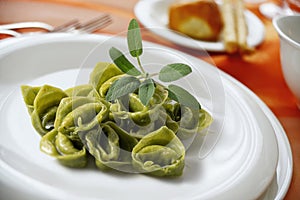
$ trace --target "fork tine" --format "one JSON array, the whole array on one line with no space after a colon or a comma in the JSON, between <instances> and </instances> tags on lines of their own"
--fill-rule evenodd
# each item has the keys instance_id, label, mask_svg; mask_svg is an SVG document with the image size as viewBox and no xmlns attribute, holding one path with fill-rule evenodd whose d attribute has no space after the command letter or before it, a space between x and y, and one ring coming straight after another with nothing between
<instances>
[{"instance_id":1,"label":"fork tine","mask_svg":"<svg viewBox=\"0 0 300 200\"><path fill-rule=\"evenodd\" d=\"M103 28L112 22L111 17L107 14L97 17L81 25L79 29L78 27L78 30L81 31L89 33L93 32L98 29Z\"/></svg>"},{"instance_id":2,"label":"fork tine","mask_svg":"<svg viewBox=\"0 0 300 200\"><path fill-rule=\"evenodd\" d=\"M83 27L87 27L99 22L103 20L109 19L111 17L107 14L106 14L99 16L92 19L86 22L81 25Z\"/></svg>"},{"instance_id":3,"label":"fork tine","mask_svg":"<svg viewBox=\"0 0 300 200\"><path fill-rule=\"evenodd\" d=\"M99 29L101 29L105 27L111 23L111 20L106 20L108 21L104 21L100 23L94 25L87 28L87 27L83 29L80 30L88 33L91 33Z\"/></svg>"},{"instance_id":4,"label":"fork tine","mask_svg":"<svg viewBox=\"0 0 300 200\"><path fill-rule=\"evenodd\" d=\"M74 29L80 26L80 24L78 20L76 19L72 19L72 20L65 23L54 28L51 32L65 32L71 30L73 27Z\"/></svg>"},{"instance_id":5,"label":"fork tine","mask_svg":"<svg viewBox=\"0 0 300 200\"><path fill-rule=\"evenodd\" d=\"M26 22L10 24L4 26L0 25L0 34L4 34L9 35L16 37L23 35L23 34L17 32L12 30L6 29L8 28L17 29L15 28L20 28L35 27L42 28L46 30L51 33L52 32L61 32L82 33L91 33L97 30L105 27L111 23L112 21L110 15L106 14L101 16L100 16L86 22L82 24L76 19L74 19L63 24L53 28L52 26L42 22Z\"/></svg>"}]
</instances>

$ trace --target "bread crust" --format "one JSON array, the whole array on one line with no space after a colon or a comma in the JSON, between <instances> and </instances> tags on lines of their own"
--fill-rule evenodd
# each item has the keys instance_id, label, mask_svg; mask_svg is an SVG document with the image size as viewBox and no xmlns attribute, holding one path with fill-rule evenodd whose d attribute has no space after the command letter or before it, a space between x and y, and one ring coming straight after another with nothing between
<instances>
[{"instance_id":1,"label":"bread crust","mask_svg":"<svg viewBox=\"0 0 300 200\"><path fill-rule=\"evenodd\" d=\"M177 2L169 6L169 27L174 30L180 32L189 36L196 39L214 41L218 40L223 27L223 23L222 16L220 10L218 6L214 1L210 0L197 0L199 1L185 2L187 1L181 2Z\"/></svg>"}]
</instances>

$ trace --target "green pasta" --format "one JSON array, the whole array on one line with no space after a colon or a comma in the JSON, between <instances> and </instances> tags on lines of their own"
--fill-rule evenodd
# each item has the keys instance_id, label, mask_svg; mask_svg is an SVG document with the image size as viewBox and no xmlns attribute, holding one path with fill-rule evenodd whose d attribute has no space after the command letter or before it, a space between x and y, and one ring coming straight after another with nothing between
<instances>
[{"instance_id":1,"label":"green pasta","mask_svg":"<svg viewBox=\"0 0 300 200\"><path fill-rule=\"evenodd\" d=\"M117 66L112 63L103 62L99 62L95 67L93 71L90 75L90 78L89 83L94 86L94 88L100 93L102 93L98 91L103 84L105 82L111 78L116 76L119 75L124 74Z\"/></svg>"},{"instance_id":2,"label":"green pasta","mask_svg":"<svg viewBox=\"0 0 300 200\"><path fill-rule=\"evenodd\" d=\"M85 167L87 163L87 156L86 149L82 147L81 149L77 149L71 141L66 136L54 129L53 130L49 132L45 135L42 138L40 142L40 147L41 151L49 155L54 157L63 165L68 167L79 168Z\"/></svg>"},{"instance_id":3,"label":"green pasta","mask_svg":"<svg viewBox=\"0 0 300 200\"><path fill-rule=\"evenodd\" d=\"M55 158L63 165L70 167L81 168L87 165L88 156L94 157L96 166L102 170L112 169L126 172L143 173L155 176L180 176L183 172L184 166L185 148L182 141L196 134L200 131L209 126L212 121L211 117L204 109L194 110L170 99L166 88L155 81L154 93L147 106L142 103L136 92L131 93L111 102L105 100L105 95L113 82L126 75L122 72L117 70L115 64L99 63L91 73L89 84L75 86L64 91L58 88L47 85L35 87L29 86L21 86L23 97L29 113L32 119L32 124L41 136L40 147L41 151ZM98 77L101 81L95 81Z\"/></svg>"},{"instance_id":4,"label":"green pasta","mask_svg":"<svg viewBox=\"0 0 300 200\"><path fill-rule=\"evenodd\" d=\"M112 168L113 169L117 169L121 171L127 171L131 169L131 152L134 147L138 142L138 140L119 127L114 123L110 121L102 124L98 127L88 131L82 132L80 134L81 139L84 145L95 159L97 167L104 170Z\"/></svg>"},{"instance_id":5,"label":"green pasta","mask_svg":"<svg viewBox=\"0 0 300 200\"><path fill-rule=\"evenodd\" d=\"M67 97L63 99L58 107L54 124L54 128L65 135L70 139L76 143L81 144L81 140L79 139L78 132L80 131L89 130L93 128L100 123L108 118L108 104L103 100L96 98L76 96L74 97Z\"/></svg>"},{"instance_id":6,"label":"green pasta","mask_svg":"<svg viewBox=\"0 0 300 200\"><path fill-rule=\"evenodd\" d=\"M176 136L174 132L165 126L153 132L142 138L139 142L134 148L132 152L133 166L137 169L142 173L149 173L150 175L161 176L179 176L182 174L184 166L185 148L181 142Z\"/></svg>"},{"instance_id":7,"label":"green pasta","mask_svg":"<svg viewBox=\"0 0 300 200\"><path fill-rule=\"evenodd\" d=\"M21 88L25 103L31 116L31 120L34 128L40 135L44 135L53 129L56 113L56 111L61 100L65 97L67 97L66 93L60 89L49 85L45 85L39 88L39 87L22 86Z\"/></svg>"},{"instance_id":8,"label":"green pasta","mask_svg":"<svg viewBox=\"0 0 300 200\"><path fill-rule=\"evenodd\" d=\"M169 176L179 176L183 174L185 163L185 140L189 140L212 123L212 116L202 108L196 98L183 88L175 85L164 86L161 82L171 82L187 75L192 71L188 64L176 63L165 66L159 73L149 74L142 67L139 56L143 53L138 29L128 36L128 43L130 54L137 59L140 69L139 71L118 49L112 47L109 52L114 63L100 62L92 70L88 84L78 85L64 90L50 85L36 86L21 85L22 95L34 128L41 135L40 150L58 160L64 166L76 168L86 167L89 157L94 158L95 166L101 170L116 170L129 173L141 173L149 175L162 177ZM138 28L138 23L132 20L128 29L134 29ZM151 78L158 74L158 82ZM135 47L135 44L139 44L138 49L130 49Z\"/></svg>"}]
</instances>

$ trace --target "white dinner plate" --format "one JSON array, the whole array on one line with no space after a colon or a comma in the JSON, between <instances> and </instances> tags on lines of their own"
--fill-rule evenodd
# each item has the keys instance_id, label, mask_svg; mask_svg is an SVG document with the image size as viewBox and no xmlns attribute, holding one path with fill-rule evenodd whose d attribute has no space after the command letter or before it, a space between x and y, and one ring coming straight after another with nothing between
<instances>
[{"instance_id":1,"label":"white dinner plate","mask_svg":"<svg viewBox=\"0 0 300 200\"><path fill-rule=\"evenodd\" d=\"M137 18L143 25L151 31L158 35L163 37L177 44L187 47L200 50L204 49L208 51L221 52L225 51L224 45L221 40L214 42L196 40L184 35L174 31L168 28L168 11L169 5L175 0L140 0L135 6L134 11ZM263 24L257 16L248 10L245 10L245 14L246 22L248 26L248 35L247 42L250 47L254 47L260 44L264 39L265 30Z\"/></svg>"},{"instance_id":2,"label":"white dinner plate","mask_svg":"<svg viewBox=\"0 0 300 200\"><path fill-rule=\"evenodd\" d=\"M89 74L98 61L110 61L108 54L108 49L114 46L126 52L126 39L122 37L111 37L100 35L45 34L37 36L30 36L17 39L8 39L0 44L0 194L5 199L99 199L231 199L254 199L259 197L263 198L273 195L275 199L282 199L289 186L292 170L292 158L289 143L284 131L276 118L257 96L239 82L210 64L196 58L175 50L148 42L144 42L145 50L141 58L142 62L149 71L156 70L164 64L174 62L183 62L189 64L194 72L178 83L193 93L200 102L214 117L214 121L204 134L198 136L188 150L186 156L186 165L182 176L178 178L157 178L139 174L128 174L112 172L103 172L97 169L92 165L84 169L72 169L62 166L54 159L40 152L39 147L40 137L33 128L20 92L20 84L38 85L49 84L65 89L83 83L87 83Z\"/></svg>"}]
</instances>

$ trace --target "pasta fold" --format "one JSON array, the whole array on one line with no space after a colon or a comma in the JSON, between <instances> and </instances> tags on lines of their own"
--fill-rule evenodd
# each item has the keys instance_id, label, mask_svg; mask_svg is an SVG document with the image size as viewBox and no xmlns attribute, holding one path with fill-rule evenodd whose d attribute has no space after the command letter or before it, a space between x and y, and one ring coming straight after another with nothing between
<instances>
[{"instance_id":1,"label":"pasta fold","mask_svg":"<svg viewBox=\"0 0 300 200\"><path fill-rule=\"evenodd\" d=\"M87 163L87 156L85 148L77 149L71 141L64 135L58 132L57 130L53 129L53 130L49 132L45 135L42 138L40 142L40 147L41 151L51 156L56 158L61 164L68 167L79 168L85 167Z\"/></svg>"},{"instance_id":2,"label":"pasta fold","mask_svg":"<svg viewBox=\"0 0 300 200\"><path fill-rule=\"evenodd\" d=\"M106 120L108 116L108 109L107 104L104 100L96 98L75 96L76 97L67 97L62 100L57 110L56 117L54 124L55 129L64 134L70 139L75 142L81 145L81 142L78 135L78 131L82 131L89 130L100 124L101 122Z\"/></svg>"},{"instance_id":3,"label":"pasta fold","mask_svg":"<svg viewBox=\"0 0 300 200\"><path fill-rule=\"evenodd\" d=\"M54 122L56 118L56 112L61 100L65 97L67 97L66 93L60 89L49 85L45 85L39 88L39 87L22 86L22 90L23 98L25 102L29 112L33 126L38 133L42 136L51 131L54 127Z\"/></svg>"},{"instance_id":4,"label":"pasta fold","mask_svg":"<svg viewBox=\"0 0 300 200\"><path fill-rule=\"evenodd\" d=\"M159 129L149 134L142 138L139 142L133 149L132 153L133 165L139 172L157 176L179 176L183 173L184 166L185 148L181 142L176 136L174 132L165 126L164 126Z\"/></svg>"},{"instance_id":5,"label":"pasta fold","mask_svg":"<svg viewBox=\"0 0 300 200\"><path fill-rule=\"evenodd\" d=\"M93 155L96 161L96 166L101 169L104 170L111 168L116 169L122 171L127 171L131 169L131 153L133 148L137 143L137 139L131 136L125 131L112 122L108 121L100 126L88 131L80 133L80 137L85 147L91 155Z\"/></svg>"}]
</instances>

